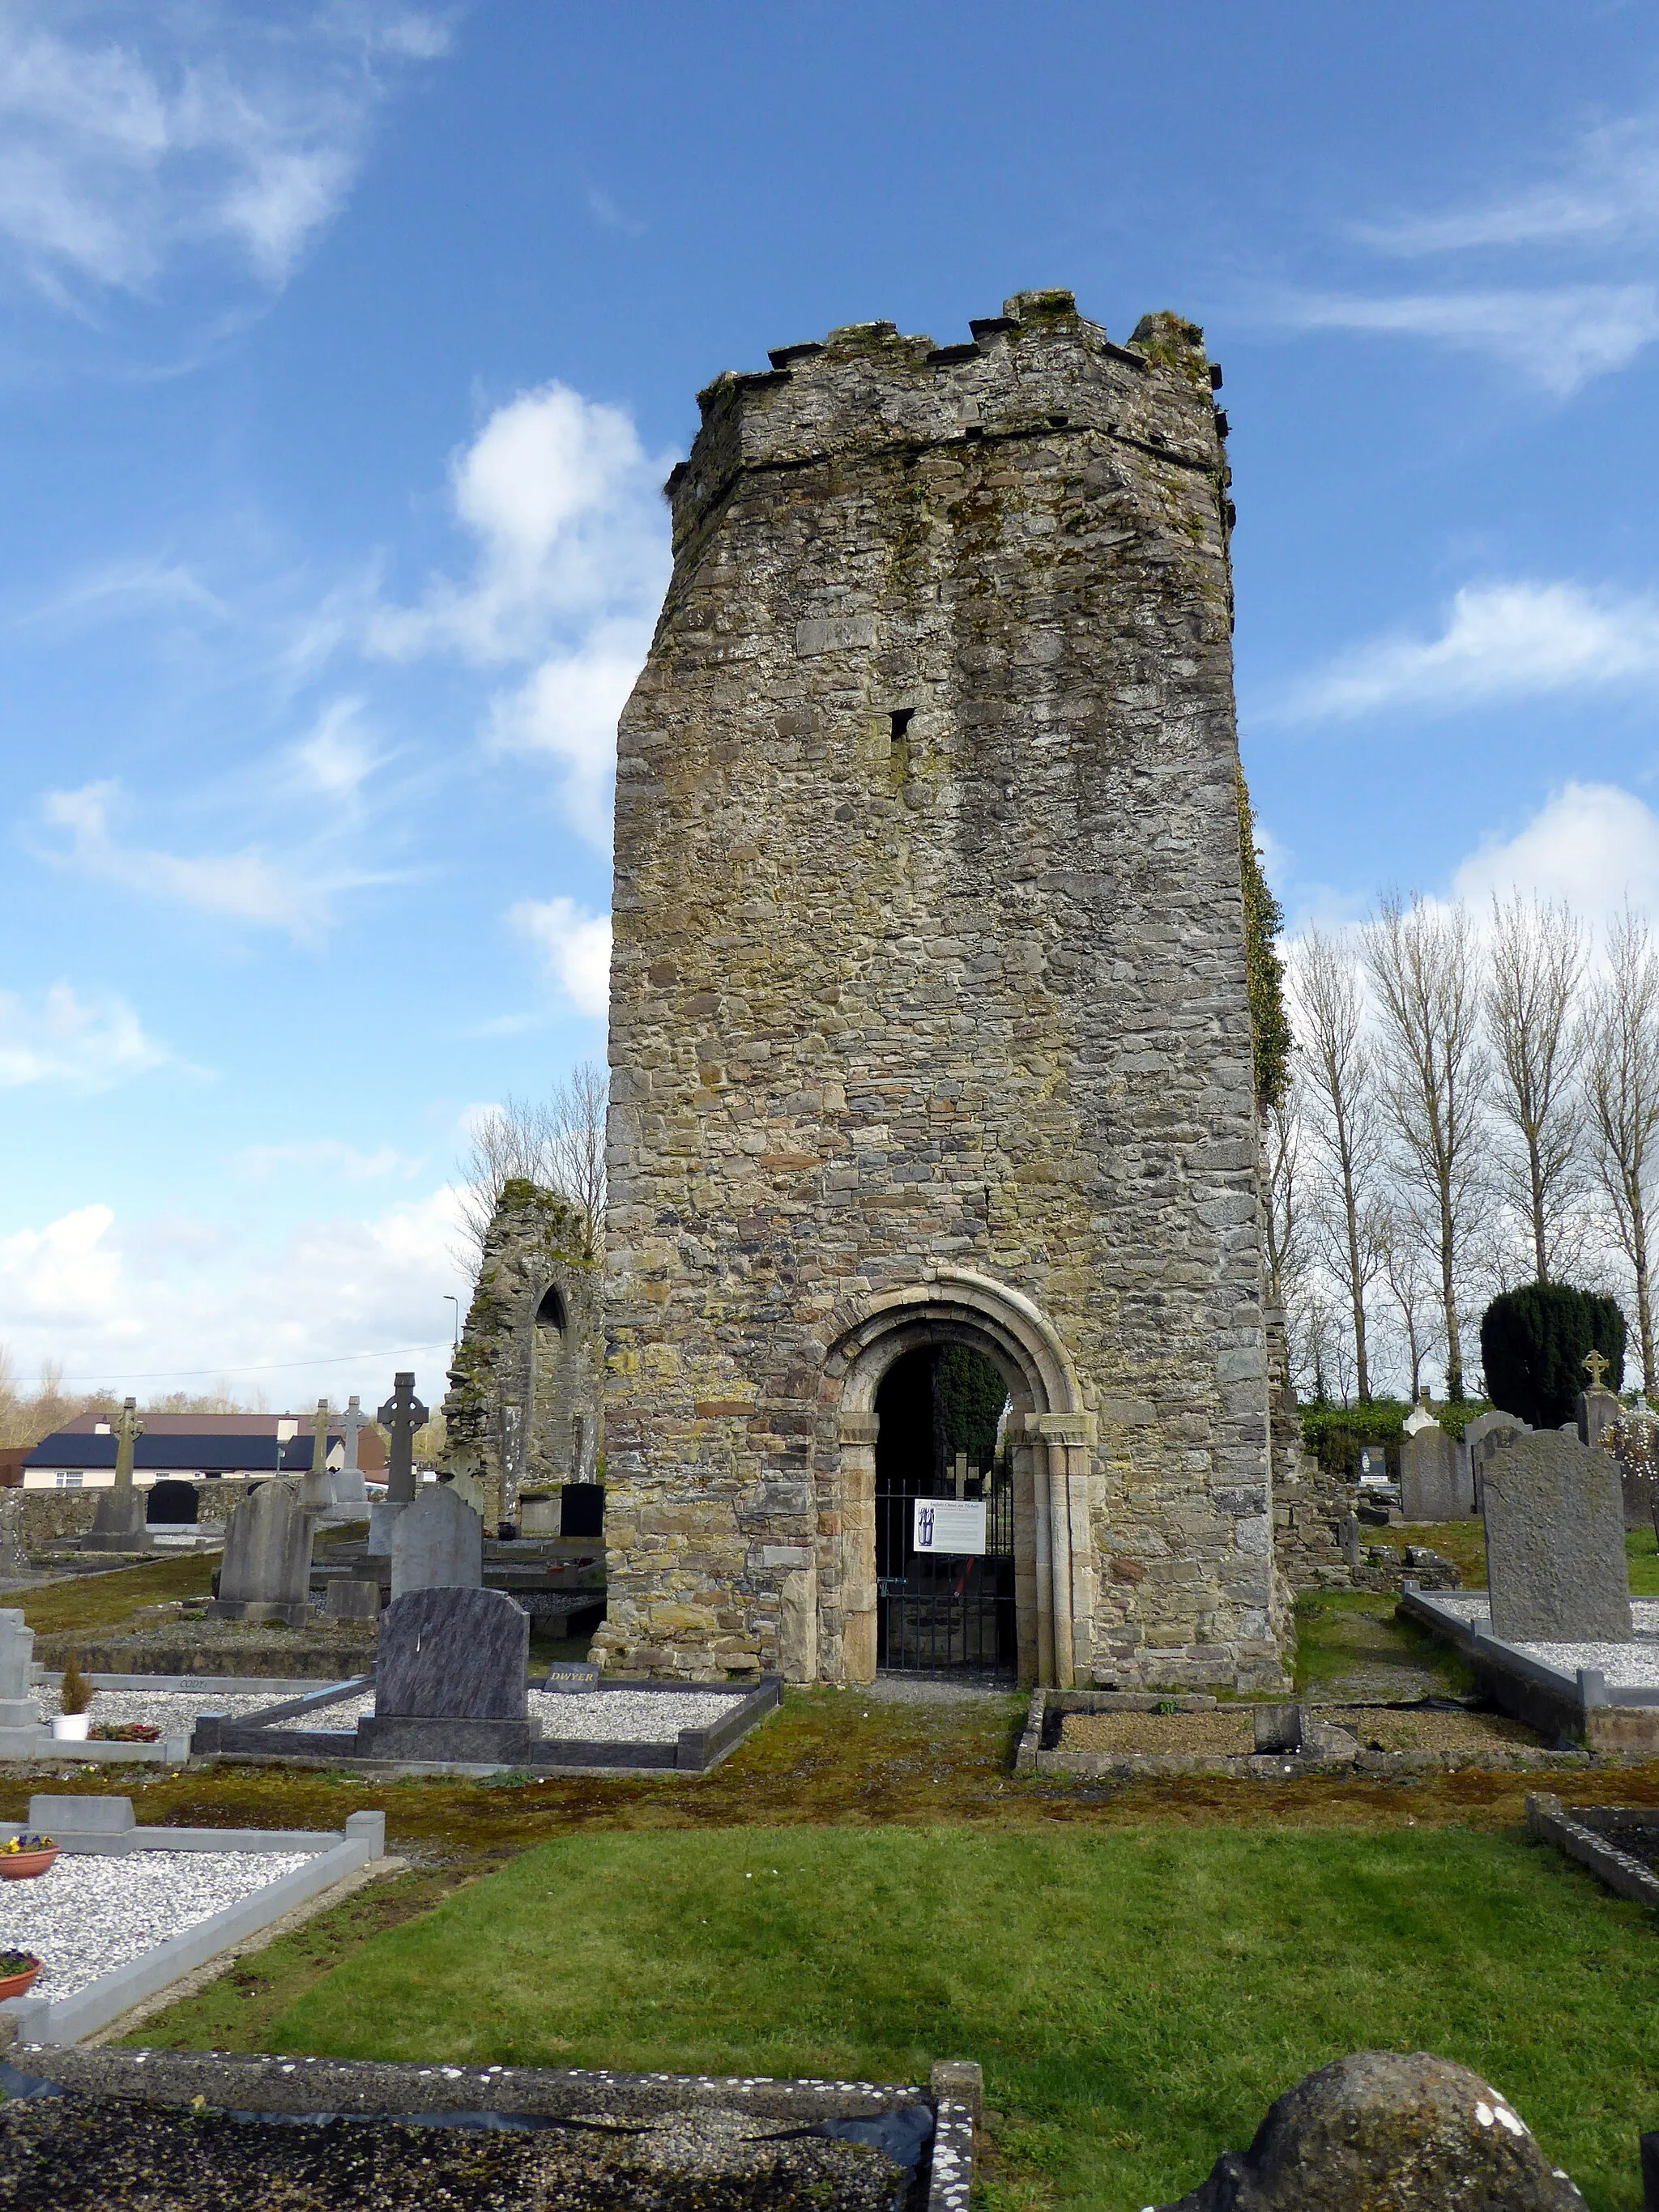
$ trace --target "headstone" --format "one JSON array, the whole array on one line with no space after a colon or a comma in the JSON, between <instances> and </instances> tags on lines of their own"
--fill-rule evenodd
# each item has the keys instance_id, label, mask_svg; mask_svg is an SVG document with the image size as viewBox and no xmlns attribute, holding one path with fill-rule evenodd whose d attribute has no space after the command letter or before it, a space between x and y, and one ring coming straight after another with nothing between
<instances>
[{"instance_id":1,"label":"headstone","mask_svg":"<svg viewBox=\"0 0 1659 2212\"><path fill-rule=\"evenodd\" d=\"M358 1723L358 1755L386 1759L504 1765L524 1759L539 1732L527 1716L528 1617L505 1592L481 1589L436 1588L412 1591L395 1600L382 1617L378 1649L375 1713Z\"/></svg>"},{"instance_id":2,"label":"headstone","mask_svg":"<svg viewBox=\"0 0 1659 2212\"><path fill-rule=\"evenodd\" d=\"M133 1467L136 1442L145 1426L137 1413L135 1398L127 1397L113 1425L117 1443L113 1487L98 1498L92 1530L81 1540L79 1548L90 1551L118 1551L143 1549L147 1539L144 1502L133 1486Z\"/></svg>"},{"instance_id":3,"label":"headstone","mask_svg":"<svg viewBox=\"0 0 1659 2212\"><path fill-rule=\"evenodd\" d=\"M1359 1536L1358 1517L1351 1513L1342 1516L1338 1528L1339 1539L1345 1562L1352 1576L1358 1577L1364 1571L1364 1548Z\"/></svg>"},{"instance_id":4,"label":"headstone","mask_svg":"<svg viewBox=\"0 0 1659 2212\"><path fill-rule=\"evenodd\" d=\"M309 1466L303 1477L301 1493L307 1510L319 1513L330 1511L335 1503L332 1480L328 1469L330 1412L327 1398L319 1398L312 1424L312 1450Z\"/></svg>"},{"instance_id":5,"label":"headstone","mask_svg":"<svg viewBox=\"0 0 1659 2212\"><path fill-rule=\"evenodd\" d=\"M1508 1641L1629 1642L1632 1638L1620 1477L1611 1455L1551 1431L1521 1436L1486 1462L1482 1492L1492 1634Z\"/></svg>"},{"instance_id":6,"label":"headstone","mask_svg":"<svg viewBox=\"0 0 1659 2212\"><path fill-rule=\"evenodd\" d=\"M149 1492L146 1510L148 1525L176 1528L198 1525L199 1512L199 1498L197 1486L186 1480L168 1479L154 1482Z\"/></svg>"},{"instance_id":7,"label":"headstone","mask_svg":"<svg viewBox=\"0 0 1659 2212\"><path fill-rule=\"evenodd\" d=\"M1378 1444L1361 1447L1359 1457L1358 1482L1360 1487L1372 1490L1387 1488L1390 1483L1385 1447Z\"/></svg>"},{"instance_id":8,"label":"headstone","mask_svg":"<svg viewBox=\"0 0 1659 2212\"><path fill-rule=\"evenodd\" d=\"M1623 1411L1610 1443L1620 1468L1626 1530L1645 1529L1653 1523L1656 1510L1659 1508L1659 1424L1640 1393L1634 1406Z\"/></svg>"},{"instance_id":9,"label":"headstone","mask_svg":"<svg viewBox=\"0 0 1659 2212\"><path fill-rule=\"evenodd\" d=\"M33 1632L27 1627L21 1609L0 1609L0 1758L29 1757L39 1744L42 1724L32 1689Z\"/></svg>"},{"instance_id":10,"label":"headstone","mask_svg":"<svg viewBox=\"0 0 1659 2212\"><path fill-rule=\"evenodd\" d=\"M343 1437L344 1455L343 1468L335 1479L335 1504L342 1507L365 1506L367 1503L365 1485L359 1461L359 1440L362 1429L369 1425L368 1418L362 1413L359 1395L351 1394L347 1408L337 1424Z\"/></svg>"},{"instance_id":11,"label":"headstone","mask_svg":"<svg viewBox=\"0 0 1659 2212\"><path fill-rule=\"evenodd\" d=\"M1413 1428L1408 1420L1401 1453L1401 1510L1406 1523L1468 1519L1475 1508L1465 1458L1437 1421L1429 1419Z\"/></svg>"},{"instance_id":12,"label":"headstone","mask_svg":"<svg viewBox=\"0 0 1659 2212\"><path fill-rule=\"evenodd\" d=\"M328 1583L325 1595L325 1613L331 1618L343 1620L374 1620L380 1610L380 1586L377 1578L337 1577Z\"/></svg>"},{"instance_id":13,"label":"headstone","mask_svg":"<svg viewBox=\"0 0 1659 2212\"><path fill-rule=\"evenodd\" d=\"M392 1591L394 1602L408 1591L436 1588L478 1588L483 1579L483 1522L478 1514L463 1499L456 1496L452 1483L423 1485L421 1493L398 1516L392 1534Z\"/></svg>"},{"instance_id":14,"label":"headstone","mask_svg":"<svg viewBox=\"0 0 1659 2212\"><path fill-rule=\"evenodd\" d=\"M1465 1428L1462 1443L1468 1462L1475 1512L1480 1511L1484 1472L1487 1462L1497 1451L1506 1449L1517 1437L1533 1433L1529 1425L1513 1415L1498 1409L1477 1416Z\"/></svg>"},{"instance_id":15,"label":"headstone","mask_svg":"<svg viewBox=\"0 0 1659 2212\"><path fill-rule=\"evenodd\" d=\"M1581 1441L1590 1446L1600 1444L1619 1421L1621 1410L1617 1395L1606 1386L1605 1378L1608 1364L1603 1354L1593 1348L1582 1363L1589 1378L1586 1389L1579 1395L1577 1409L1577 1429Z\"/></svg>"},{"instance_id":16,"label":"headstone","mask_svg":"<svg viewBox=\"0 0 1659 2212\"><path fill-rule=\"evenodd\" d=\"M289 1480L280 1479L263 1483L233 1512L228 1527L217 1595L207 1608L210 1617L277 1621L298 1627L307 1621L314 1516L306 1511L298 1486Z\"/></svg>"}]
</instances>

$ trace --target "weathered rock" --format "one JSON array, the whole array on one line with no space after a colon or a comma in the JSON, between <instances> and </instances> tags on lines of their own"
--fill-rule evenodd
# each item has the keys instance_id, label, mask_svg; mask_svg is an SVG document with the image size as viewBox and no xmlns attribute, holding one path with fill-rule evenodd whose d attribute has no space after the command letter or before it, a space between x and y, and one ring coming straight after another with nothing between
<instances>
[{"instance_id":1,"label":"weathered rock","mask_svg":"<svg viewBox=\"0 0 1659 2212\"><path fill-rule=\"evenodd\" d=\"M1498 2091L1465 2067L1431 2055L1360 2051L1307 2076L1271 2106L1247 2154L1224 2153L1204 2185L1163 2212L1576 2212L1584 2201L1565 2175L1553 2168L1517 2115Z\"/></svg>"},{"instance_id":2,"label":"weathered rock","mask_svg":"<svg viewBox=\"0 0 1659 2212\"><path fill-rule=\"evenodd\" d=\"M693 1674L814 1660L820 1680L865 1680L876 1667L875 1390L908 1346L966 1342L1000 1364L1011 1389L1017 1644L1027 1680L1261 1687L1281 1682L1259 1185L1231 662L1228 469L1200 331L1171 314L1149 317L1122 348L1060 291L1018 295L960 348L861 324L781 354L770 372L715 380L689 461L671 477L676 566L651 656L619 725L609 1118L607 1532L611 1609L594 1650L631 1670ZM1308 1540L1340 1581L1334 1503L1310 1498ZM1110 1574L1120 1556L1148 1563L1139 1580Z\"/></svg>"}]
</instances>

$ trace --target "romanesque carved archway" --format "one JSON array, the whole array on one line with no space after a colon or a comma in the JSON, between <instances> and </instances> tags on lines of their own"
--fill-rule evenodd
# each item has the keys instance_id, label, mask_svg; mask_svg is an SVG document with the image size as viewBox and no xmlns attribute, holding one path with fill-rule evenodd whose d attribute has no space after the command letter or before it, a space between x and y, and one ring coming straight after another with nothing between
<instances>
[{"instance_id":1,"label":"romanesque carved archway","mask_svg":"<svg viewBox=\"0 0 1659 2212\"><path fill-rule=\"evenodd\" d=\"M1009 1385L1016 1520L1016 1601L1021 1679L1069 1687L1086 1663L1093 1632L1094 1577L1088 1507L1093 1427L1070 1355L1048 1317L1024 1294L975 1271L930 1265L913 1284L847 1304L836 1312L825 1371L837 1395L837 1525L824 1604L817 1627L815 1674L821 1679L865 1682L876 1672L877 1632L874 1499L877 1389L893 1362L921 1346L963 1342L992 1358Z\"/></svg>"}]
</instances>

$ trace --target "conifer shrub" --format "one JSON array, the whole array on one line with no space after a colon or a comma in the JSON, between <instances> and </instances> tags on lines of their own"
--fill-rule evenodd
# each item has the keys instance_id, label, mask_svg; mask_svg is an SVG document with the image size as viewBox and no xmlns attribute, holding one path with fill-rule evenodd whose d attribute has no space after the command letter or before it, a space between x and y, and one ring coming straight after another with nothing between
<instances>
[{"instance_id":1,"label":"conifer shrub","mask_svg":"<svg viewBox=\"0 0 1659 2212\"><path fill-rule=\"evenodd\" d=\"M1615 1298L1565 1284L1534 1283L1495 1297L1481 1316L1480 1340L1487 1392L1496 1407L1538 1428L1557 1428L1574 1418L1577 1398L1589 1380L1583 1364L1586 1355L1596 1350L1608 1361L1605 1383L1616 1391L1622 1384L1626 1334L1626 1318Z\"/></svg>"}]
</instances>

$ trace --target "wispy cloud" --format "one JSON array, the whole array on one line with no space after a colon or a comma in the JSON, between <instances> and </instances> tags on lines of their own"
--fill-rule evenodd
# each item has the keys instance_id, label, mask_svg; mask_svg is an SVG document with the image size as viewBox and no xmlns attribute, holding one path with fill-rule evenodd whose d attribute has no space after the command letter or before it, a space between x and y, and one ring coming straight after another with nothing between
<instances>
[{"instance_id":1,"label":"wispy cloud","mask_svg":"<svg viewBox=\"0 0 1659 2212\"><path fill-rule=\"evenodd\" d=\"M282 286L306 248L337 211L355 177L392 68L435 58L447 46L447 15L436 10L363 3L322 9L291 25L252 20L246 13L158 0L137 11L96 0L70 9L57 0L0 0L0 236L15 264L43 294L68 307L106 291L144 292L182 255L218 252L269 289Z\"/></svg>"},{"instance_id":2,"label":"wispy cloud","mask_svg":"<svg viewBox=\"0 0 1659 2212\"><path fill-rule=\"evenodd\" d=\"M1467 586L1454 594L1437 635L1382 637L1344 655L1295 685L1279 710L1283 719L1297 721L1350 720L1401 707L1449 711L1523 696L1653 684L1659 679L1659 600L1644 596L1590 590L1576 583L1511 581Z\"/></svg>"},{"instance_id":3,"label":"wispy cloud","mask_svg":"<svg viewBox=\"0 0 1659 2212\"><path fill-rule=\"evenodd\" d=\"M501 750L543 754L559 766L567 811L574 828L599 848L607 842L616 720L642 662L669 567L666 525L658 493L667 458L647 456L629 415L554 383L520 395L492 413L474 442L452 461L451 486L455 517L477 546L472 574L464 584L437 578L415 605L380 605L366 622L368 650L395 659L450 651L477 665L521 667L520 678L490 701L486 738Z\"/></svg>"},{"instance_id":4,"label":"wispy cloud","mask_svg":"<svg viewBox=\"0 0 1659 2212\"><path fill-rule=\"evenodd\" d=\"M125 1000L113 997L82 998L67 982L52 986L36 1004L10 991L0 991L0 1090L59 1084L80 1091L103 1091L165 1063L171 1056L145 1034L138 1016Z\"/></svg>"},{"instance_id":5,"label":"wispy cloud","mask_svg":"<svg viewBox=\"0 0 1659 2212\"><path fill-rule=\"evenodd\" d=\"M1401 337L1486 356L1554 399L1566 399L1592 380L1622 370L1659 338L1659 289L1651 279L1651 244L1659 229L1659 114L1644 112L1591 129L1552 165L1553 172L1459 206L1409 212L1346 226L1346 240L1389 260L1441 264L1445 276L1400 292L1349 283L1281 298L1271 313L1286 326Z\"/></svg>"},{"instance_id":6,"label":"wispy cloud","mask_svg":"<svg viewBox=\"0 0 1659 2212\"><path fill-rule=\"evenodd\" d=\"M1559 175L1543 182L1517 184L1511 191L1459 208L1355 226L1355 235L1380 251L1408 258L1476 249L1586 242L1604 246L1651 237L1659 228L1659 118L1645 113L1590 129L1559 166Z\"/></svg>"},{"instance_id":7,"label":"wispy cloud","mask_svg":"<svg viewBox=\"0 0 1659 2212\"><path fill-rule=\"evenodd\" d=\"M1370 332L1431 341L1495 358L1553 397L1565 399L1593 379L1624 368L1659 336L1659 287L1644 283L1588 284L1547 289L1475 289L1376 296L1353 293L1305 295L1286 301L1282 318L1291 327Z\"/></svg>"},{"instance_id":8,"label":"wispy cloud","mask_svg":"<svg viewBox=\"0 0 1659 2212\"><path fill-rule=\"evenodd\" d=\"M609 915L592 916L569 898L560 896L543 902L522 902L514 905L508 915L509 925L532 945L550 981L565 995L580 1013L602 1019L608 1011L611 927Z\"/></svg>"},{"instance_id":9,"label":"wispy cloud","mask_svg":"<svg viewBox=\"0 0 1659 2212\"><path fill-rule=\"evenodd\" d=\"M249 924L283 931L298 942L317 942L332 924L336 896L343 890L390 879L326 858L327 836L309 849L276 859L258 843L222 854L186 856L142 845L129 832L135 811L115 781L100 781L74 790L49 792L42 801L41 817L47 829L63 833L63 842L43 848L43 857L90 879Z\"/></svg>"}]
</instances>

